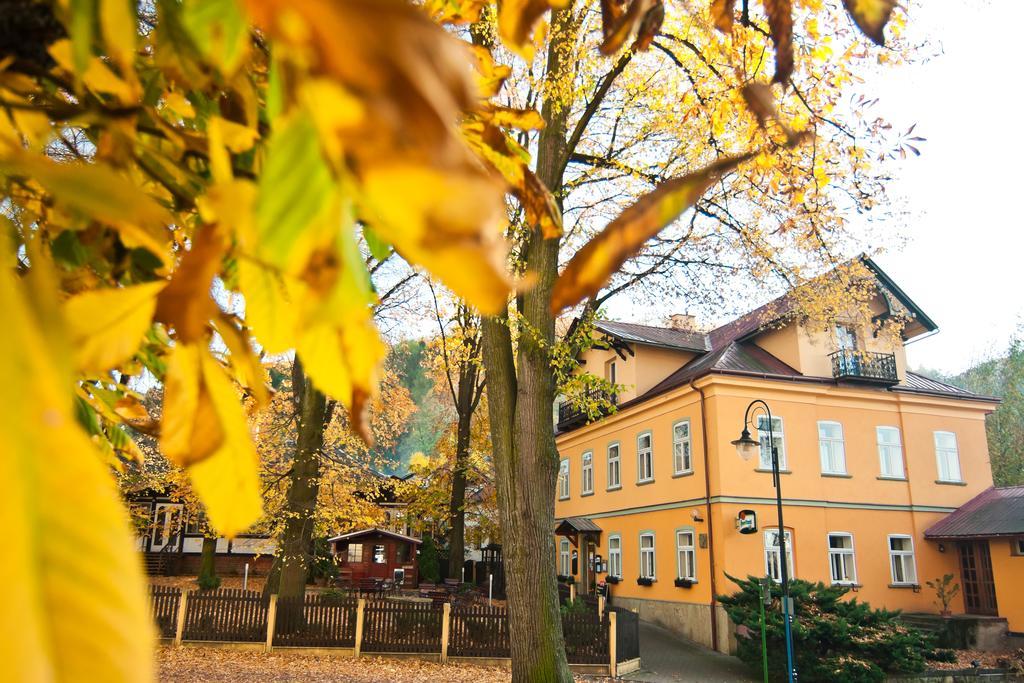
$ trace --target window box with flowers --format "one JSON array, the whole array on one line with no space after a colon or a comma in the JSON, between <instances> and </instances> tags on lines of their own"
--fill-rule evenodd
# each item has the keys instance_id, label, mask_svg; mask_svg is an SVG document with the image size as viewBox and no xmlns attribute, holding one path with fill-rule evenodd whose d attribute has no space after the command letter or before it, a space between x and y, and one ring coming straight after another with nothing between
<instances>
[{"instance_id":1,"label":"window box with flowers","mask_svg":"<svg viewBox=\"0 0 1024 683\"><path fill-rule=\"evenodd\" d=\"M687 578L677 578L673 581L675 586L681 588L689 588L693 586L695 582L693 579Z\"/></svg>"},{"instance_id":2,"label":"window box with flowers","mask_svg":"<svg viewBox=\"0 0 1024 683\"><path fill-rule=\"evenodd\" d=\"M617 584L621 581L620 577L612 575L610 575L606 577L605 581L610 584Z\"/></svg>"},{"instance_id":3,"label":"window box with flowers","mask_svg":"<svg viewBox=\"0 0 1024 683\"><path fill-rule=\"evenodd\" d=\"M637 580L637 584L641 586L653 586L654 579L650 577L639 577Z\"/></svg>"}]
</instances>

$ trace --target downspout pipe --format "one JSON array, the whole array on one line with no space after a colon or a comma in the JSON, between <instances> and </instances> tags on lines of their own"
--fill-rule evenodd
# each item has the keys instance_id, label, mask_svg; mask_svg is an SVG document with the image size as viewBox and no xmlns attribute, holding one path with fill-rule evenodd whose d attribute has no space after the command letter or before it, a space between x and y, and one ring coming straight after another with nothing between
<instances>
[{"instance_id":1,"label":"downspout pipe","mask_svg":"<svg viewBox=\"0 0 1024 683\"><path fill-rule=\"evenodd\" d=\"M714 528L710 490L709 452L707 437L706 399L703 389L696 386L695 380L690 380L689 387L700 395L701 425L701 435L704 469L706 512L708 523L708 540L710 571L711 608L710 621L712 644L713 649L718 651L717 600L717 582L715 562Z\"/></svg>"}]
</instances>

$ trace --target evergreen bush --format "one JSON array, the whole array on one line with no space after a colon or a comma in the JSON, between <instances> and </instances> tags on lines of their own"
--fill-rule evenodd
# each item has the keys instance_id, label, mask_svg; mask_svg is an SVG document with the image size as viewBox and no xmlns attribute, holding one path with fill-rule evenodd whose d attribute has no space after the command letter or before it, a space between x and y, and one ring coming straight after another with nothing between
<instances>
[{"instance_id":1,"label":"evergreen bush","mask_svg":"<svg viewBox=\"0 0 1024 683\"><path fill-rule=\"evenodd\" d=\"M924 670L926 656L933 654L933 637L903 624L898 618L900 612L872 608L866 603L842 599L850 590L846 586L831 586L794 579L790 581L790 594L793 599L795 618L792 627L795 657L801 681L834 681L871 682L885 680L886 674L916 673ZM757 670L761 670L761 651L758 579L753 577L743 580L729 576L740 588L735 594L718 598L733 622L739 626L738 657ZM785 680L786 666L784 625L780 602L781 587L773 585L772 605L766 607L768 658L769 670L773 680Z\"/></svg>"},{"instance_id":2,"label":"evergreen bush","mask_svg":"<svg viewBox=\"0 0 1024 683\"><path fill-rule=\"evenodd\" d=\"M438 551L435 541L431 536L428 535L423 538L418 559L420 580L432 583L438 583L440 580L440 567Z\"/></svg>"}]
</instances>

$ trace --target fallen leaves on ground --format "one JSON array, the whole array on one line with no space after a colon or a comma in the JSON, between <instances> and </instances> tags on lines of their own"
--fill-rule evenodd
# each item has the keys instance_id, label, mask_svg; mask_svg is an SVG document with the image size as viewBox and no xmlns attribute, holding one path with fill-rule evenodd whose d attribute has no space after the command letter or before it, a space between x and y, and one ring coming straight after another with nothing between
<instances>
[{"instance_id":1,"label":"fallen leaves on ground","mask_svg":"<svg viewBox=\"0 0 1024 683\"><path fill-rule=\"evenodd\" d=\"M159 680L163 683L189 683L201 681L234 682L262 681L324 683L371 683L383 682L408 683L430 681L458 683L462 682L485 683L511 681L510 671L498 668L455 664L449 665L413 660L388 660L370 657L357 659L334 656L317 656L277 651L266 653L254 651L236 651L205 647L161 647L158 654Z\"/></svg>"}]
</instances>

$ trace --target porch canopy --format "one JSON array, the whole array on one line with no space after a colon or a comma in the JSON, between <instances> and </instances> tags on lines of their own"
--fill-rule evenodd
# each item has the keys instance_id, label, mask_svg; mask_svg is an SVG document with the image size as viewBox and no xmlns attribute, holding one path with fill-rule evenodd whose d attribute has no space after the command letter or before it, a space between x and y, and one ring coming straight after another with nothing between
<instances>
[{"instance_id":1,"label":"porch canopy","mask_svg":"<svg viewBox=\"0 0 1024 683\"><path fill-rule=\"evenodd\" d=\"M964 540L1024 536L1024 486L1012 486L1010 487L990 487L973 498L959 508L931 526L925 532L925 538L931 540Z\"/></svg>"},{"instance_id":2,"label":"porch canopy","mask_svg":"<svg viewBox=\"0 0 1024 683\"><path fill-rule=\"evenodd\" d=\"M589 594L592 590L591 584L595 581L594 569L591 565L590 550L599 543L601 528L591 519L583 517L567 517L556 526L556 535L566 537L578 550L579 581L583 591Z\"/></svg>"},{"instance_id":3,"label":"porch canopy","mask_svg":"<svg viewBox=\"0 0 1024 683\"><path fill-rule=\"evenodd\" d=\"M582 517L568 517L560 522L556 528L556 535L565 536L576 545L581 534L595 533L599 536L602 530L598 525L588 518Z\"/></svg>"}]
</instances>

